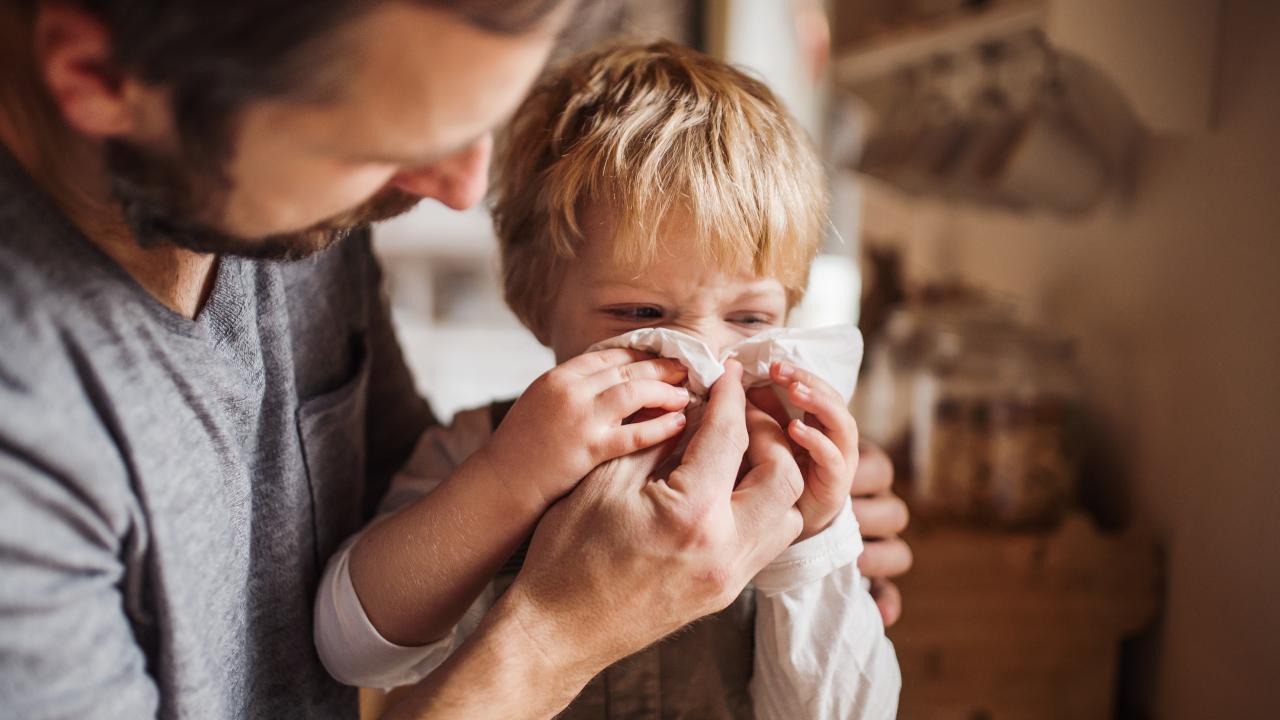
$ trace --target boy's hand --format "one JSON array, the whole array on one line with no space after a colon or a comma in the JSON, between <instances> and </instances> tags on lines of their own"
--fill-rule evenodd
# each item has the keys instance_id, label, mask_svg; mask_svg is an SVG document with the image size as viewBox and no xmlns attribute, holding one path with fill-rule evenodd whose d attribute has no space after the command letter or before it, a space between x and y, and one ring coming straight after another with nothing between
<instances>
[{"instance_id":1,"label":"boy's hand","mask_svg":"<svg viewBox=\"0 0 1280 720\"><path fill-rule=\"evenodd\" d=\"M680 434L686 424L684 409L689 401L688 391L679 385L688 374L681 362L630 349L609 349L580 355L548 371L533 382L512 407L490 441L480 452L496 474L509 479L509 487L516 492L534 491L532 501L546 507L573 488L579 480L601 463L653 446ZM625 424L626 420L644 409L665 411L656 417Z\"/></svg>"},{"instance_id":2,"label":"boy's hand","mask_svg":"<svg viewBox=\"0 0 1280 720\"><path fill-rule=\"evenodd\" d=\"M856 424L841 396L827 383L814 374L784 362L771 365L770 376L775 384L785 390L789 402L806 413L802 419L790 420L786 426L789 438L807 453L799 462L804 475L805 489L797 505L804 519L804 529L799 539L806 539L827 528L848 500L859 458ZM786 411L770 387L756 388L750 395L752 402L786 423Z\"/></svg>"}]
</instances>

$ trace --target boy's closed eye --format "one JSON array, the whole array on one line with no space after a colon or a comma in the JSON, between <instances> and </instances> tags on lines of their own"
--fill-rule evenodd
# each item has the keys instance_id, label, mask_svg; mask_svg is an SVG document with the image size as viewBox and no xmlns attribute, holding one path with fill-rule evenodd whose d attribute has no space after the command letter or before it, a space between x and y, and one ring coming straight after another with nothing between
<instances>
[{"instance_id":1,"label":"boy's closed eye","mask_svg":"<svg viewBox=\"0 0 1280 720\"><path fill-rule=\"evenodd\" d=\"M646 305L638 306L614 306L603 308L602 312L612 318L638 324L652 324L663 320L666 315L665 311L659 307ZM771 314L748 311L744 312L732 313L725 317L725 321L745 327L755 329L761 329L775 325L777 321Z\"/></svg>"},{"instance_id":2,"label":"boy's closed eye","mask_svg":"<svg viewBox=\"0 0 1280 720\"><path fill-rule=\"evenodd\" d=\"M633 306L614 306L603 308L601 312L613 318L636 323L650 323L660 320L665 316L662 309L654 306L640 305Z\"/></svg>"},{"instance_id":3,"label":"boy's closed eye","mask_svg":"<svg viewBox=\"0 0 1280 720\"><path fill-rule=\"evenodd\" d=\"M768 314L750 313L744 313L730 316L727 321L748 327L763 329L764 328L774 326L777 322L775 318Z\"/></svg>"}]
</instances>

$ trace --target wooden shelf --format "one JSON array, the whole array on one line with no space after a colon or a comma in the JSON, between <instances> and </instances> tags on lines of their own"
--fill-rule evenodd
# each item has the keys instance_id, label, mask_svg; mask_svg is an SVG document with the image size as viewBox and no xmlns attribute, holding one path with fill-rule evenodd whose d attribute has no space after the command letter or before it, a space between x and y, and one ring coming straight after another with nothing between
<instances>
[{"instance_id":1,"label":"wooden shelf","mask_svg":"<svg viewBox=\"0 0 1280 720\"><path fill-rule=\"evenodd\" d=\"M1155 617L1160 600L1162 577L1155 543L1138 532L1116 537L1100 533L1081 515L1069 517L1056 532L1044 534L1008 534L959 528L916 529L907 536L917 559L913 570L899 581L906 609L900 622L888 632L896 647L903 676L900 718L971 718L975 717L1106 718L1112 713L1120 641L1147 626Z\"/></svg>"},{"instance_id":2,"label":"wooden shelf","mask_svg":"<svg viewBox=\"0 0 1280 720\"><path fill-rule=\"evenodd\" d=\"M934 56L969 52L987 41L1018 38L1034 30L1042 31L1050 46L1089 69L1083 78L1067 78L1083 86L1093 85L1095 73L1122 98L1143 127L1156 134L1173 135L1202 132L1211 129L1219 19L1221 0L1186 0L1172 4L1164 0L1008 0L977 13L958 13L946 19L886 32L835 50L834 77L838 84L856 88L890 76L904 68L920 66ZM1090 93L1108 92L1086 87Z\"/></svg>"},{"instance_id":3,"label":"wooden shelf","mask_svg":"<svg viewBox=\"0 0 1280 720\"><path fill-rule=\"evenodd\" d=\"M880 35L864 41L855 47L839 53L834 64L835 76L841 84L854 85L883 77L901 68L923 64L934 56L961 53L985 42L1009 38L1043 27L1047 14L1046 4L1038 0L1000 5L986 12L958 16L948 21L912 27Z\"/></svg>"}]
</instances>

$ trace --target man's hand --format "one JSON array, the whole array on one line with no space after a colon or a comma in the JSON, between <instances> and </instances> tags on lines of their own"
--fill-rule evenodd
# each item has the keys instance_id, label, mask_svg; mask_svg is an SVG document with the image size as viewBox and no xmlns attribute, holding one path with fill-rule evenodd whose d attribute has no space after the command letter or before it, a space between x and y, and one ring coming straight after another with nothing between
<instances>
[{"instance_id":1,"label":"man's hand","mask_svg":"<svg viewBox=\"0 0 1280 720\"><path fill-rule=\"evenodd\" d=\"M864 549L858 563L860 571L871 580L871 593L879 608L886 627L893 625L902 614L902 602L900 592L890 578L904 574L910 569L913 559L909 546L898 536L907 526L909 517L906 504L892 493L893 468L888 456L876 446L863 442L860 446L860 460L853 481L853 509L863 535Z\"/></svg>"},{"instance_id":2,"label":"man's hand","mask_svg":"<svg viewBox=\"0 0 1280 720\"><path fill-rule=\"evenodd\" d=\"M477 454L497 477L519 478L519 485L509 489L530 495L539 508L546 507L569 491L586 474L605 461L657 445L679 434L685 426L684 409L689 401L689 393L679 385L688 373L680 362L629 349L610 349L580 355L543 374L520 396L491 439ZM626 424L627 419L645 408L663 411L656 417Z\"/></svg>"},{"instance_id":3,"label":"man's hand","mask_svg":"<svg viewBox=\"0 0 1280 720\"><path fill-rule=\"evenodd\" d=\"M681 464L665 478L650 476L669 448L660 448L608 462L585 478L571 494L551 508L537 528L523 570L503 600L521 606L537 620L526 624L541 649L564 671L576 671L583 682L610 663L640 649L693 620L727 606L753 576L798 537L803 521L794 506L803 488L800 471L781 427L767 413L747 405L741 385L741 366L731 361L712 392L702 424L692 438ZM746 473L734 487L745 457Z\"/></svg>"}]
</instances>

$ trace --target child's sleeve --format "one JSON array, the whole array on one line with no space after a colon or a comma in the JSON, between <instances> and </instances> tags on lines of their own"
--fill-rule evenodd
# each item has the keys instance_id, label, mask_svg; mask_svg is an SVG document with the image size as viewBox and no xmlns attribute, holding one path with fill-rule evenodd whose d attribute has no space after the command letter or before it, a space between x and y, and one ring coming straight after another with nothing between
<instances>
[{"instance_id":1,"label":"child's sleeve","mask_svg":"<svg viewBox=\"0 0 1280 720\"><path fill-rule=\"evenodd\" d=\"M866 588L856 562L862 548L858 525L849 502L828 529L787 549L755 578L757 609L755 632L756 644L751 692L757 720L895 718L901 679L893 645L885 635L879 611Z\"/></svg>"},{"instance_id":2,"label":"child's sleeve","mask_svg":"<svg viewBox=\"0 0 1280 720\"><path fill-rule=\"evenodd\" d=\"M399 646L382 637L368 617L355 591L349 572L350 551L367 527L342 544L330 559L320 582L314 609L314 640L322 663L335 679L347 685L375 688L390 688L416 683L438 667L475 628L493 603L493 588L488 586L446 636L428 645L415 647ZM424 433L407 465L395 476L372 524L382 520L431 492L488 439L491 422L486 408L459 414L449 428L433 428Z\"/></svg>"}]
</instances>

